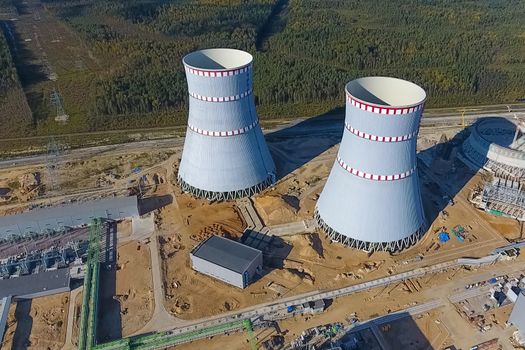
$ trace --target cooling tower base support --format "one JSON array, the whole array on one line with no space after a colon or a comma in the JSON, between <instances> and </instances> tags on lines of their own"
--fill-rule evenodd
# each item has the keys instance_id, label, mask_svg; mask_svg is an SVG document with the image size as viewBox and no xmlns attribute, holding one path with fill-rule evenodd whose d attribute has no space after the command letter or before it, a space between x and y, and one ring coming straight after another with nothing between
<instances>
[{"instance_id":1,"label":"cooling tower base support","mask_svg":"<svg viewBox=\"0 0 525 350\"><path fill-rule=\"evenodd\" d=\"M177 179L180 186L183 191L190 194L195 197L199 198L203 198L211 201L234 200L239 198L248 197L260 192L269 187L273 185L275 181L275 174L270 174L264 181L254 186L245 189L233 191L223 192L216 192L199 189L195 187L190 185L186 182L178 175Z\"/></svg>"},{"instance_id":2,"label":"cooling tower base support","mask_svg":"<svg viewBox=\"0 0 525 350\"><path fill-rule=\"evenodd\" d=\"M327 235L331 240L336 241L350 247L368 252L383 251L391 252L392 253L401 251L410 247L417 243L426 231L426 224L423 224L416 232L405 238L400 240L388 242L368 242L354 239L344 235L336 231L326 224L316 209L315 214L315 218L319 227L323 229Z\"/></svg>"}]
</instances>

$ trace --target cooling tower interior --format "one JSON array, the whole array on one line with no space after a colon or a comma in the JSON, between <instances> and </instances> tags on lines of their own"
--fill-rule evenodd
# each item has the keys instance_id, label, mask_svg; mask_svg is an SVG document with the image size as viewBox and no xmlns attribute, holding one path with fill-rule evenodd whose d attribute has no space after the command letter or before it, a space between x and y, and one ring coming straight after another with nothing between
<instances>
[{"instance_id":1,"label":"cooling tower interior","mask_svg":"<svg viewBox=\"0 0 525 350\"><path fill-rule=\"evenodd\" d=\"M187 80L189 96L189 107L188 126L178 176L178 180L183 190L195 196L213 200L228 200L252 195L275 182L275 166L265 141L255 109L252 86L252 56L244 51L223 48L203 50L191 53L183 58Z\"/></svg>"},{"instance_id":2,"label":"cooling tower interior","mask_svg":"<svg viewBox=\"0 0 525 350\"><path fill-rule=\"evenodd\" d=\"M392 252L404 249L416 243L425 231L426 226L416 165L416 140L426 94L420 87L410 82L390 77L366 77L352 81L346 85L346 105L345 128L336 160L318 201L315 215L318 223L332 239L354 248L369 251L383 250Z\"/></svg>"}]
</instances>

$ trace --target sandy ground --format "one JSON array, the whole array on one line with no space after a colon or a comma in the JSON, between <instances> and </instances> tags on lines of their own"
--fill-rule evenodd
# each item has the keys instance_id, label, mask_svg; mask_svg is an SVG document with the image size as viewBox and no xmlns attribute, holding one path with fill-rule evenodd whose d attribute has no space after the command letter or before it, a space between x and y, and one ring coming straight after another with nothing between
<instances>
[{"instance_id":1,"label":"sandy ground","mask_svg":"<svg viewBox=\"0 0 525 350\"><path fill-rule=\"evenodd\" d=\"M23 301L11 305L9 313L6 332L2 349L21 349L56 350L61 349L64 344L67 323L69 299L69 292L36 299Z\"/></svg>"},{"instance_id":2,"label":"sandy ground","mask_svg":"<svg viewBox=\"0 0 525 350\"><path fill-rule=\"evenodd\" d=\"M359 283L387 275L463 256L480 256L489 252L502 242L501 236L511 239L519 235L519 227L514 220L499 218L477 211L482 220L475 216L471 204L464 205L471 191L481 180L479 175L470 174L458 161L437 160L430 167L440 180L457 189L454 193L455 204L447 205L438 186L433 179L420 172L423 200L430 229L420 243L400 254L375 253L371 256L330 241L323 233L285 237L275 239L269 255L265 256L264 276L243 291L193 271L190 266L189 253L197 244L211 235L219 235L234 239L239 238L245 226L233 202L210 203L182 194L173 181L178 158L160 151L152 155L139 153L119 156L99 155L80 161L73 161L59 168L61 178L68 179L63 189L81 187L93 188L102 187L109 189L126 185L129 181L133 167L158 164L147 171L149 184L160 181L147 193L158 197L167 196L173 201L163 208L157 209L154 201L150 201L158 230L166 299L165 306L169 313L184 319L194 319L237 309L283 297L314 290L335 288ZM131 242L120 247L117 271L103 271L101 300L103 307L99 325L101 340L113 339L130 334L139 329L150 319L153 309L150 257L147 245ZM312 218L316 201L334 161L337 146L329 148L314 159L310 159L315 150L315 141L310 140L303 151L298 152L293 140L272 145L280 147L280 163L286 163L288 171L274 188L254 197L255 207L266 226ZM307 327L334 319L344 320L350 309L365 318L409 306L421 292L449 280L451 276L437 276L427 280L416 280L387 291L372 291L334 301L327 314L281 322L283 329L289 329L287 336L291 339ZM221 348L222 340L230 338L227 349L247 348L245 334L215 338L211 348ZM444 244L438 242L437 235L442 229L450 233L457 224L467 229L465 241L461 242L451 234L450 241ZM28 172L39 169L27 168L0 172L0 187L9 185L15 179ZM119 228L120 237L130 236L129 227L125 224ZM423 148L432 146L437 140L427 140ZM459 278L464 271L455 272ZM74 330L74 340L77 336L78 330Z\"/></svg>"},{"instance_id":3,"label":"sandy ground","mask_svg":"<svg viewBox=\"0 0 525 350\"><path fill-rule=\"evenodd\" d=\"M354 315L361 320L365 320L399 310L437 298L447 298L453 291L464 291L464 285L480 279L473 277L473 273L490 273L495 271L493 265L473 270L456 269L422 278L412 279L404 283L383 287L333 300L323 314L298 316L278 322L280 333L275 328L256 329L255 334L259 344L273 336L280 334L284 336L286 342L296 339L304 329L339 322L348 325ZM383 324L379 328L385 338L391 345L393 349L404 349L417 350L440 349L450 345L461 343L461 346L473 345L492 338L492 334L486 334L481 337L478 331L471 327L468 322L459 315L450 303L449 306L436 309L414 316ZM241 332L226 336L222 336L183 345L175 348L184 350L203 349L249 349L246 332ZM494 317L499 323L493 334L502 332L505 326L502 322L510 311L510 306L490 311L488 318ZM525 262L525 257L520 257L519 263ZM503 263L501 267L510 265Z\"/></svg>"},{"instance_id":4,"label":"sandy ground","mask_svg":"<svg viewBox=\"0 0 525 350\"><path fill-rule=\"evenodd\" d=\"M137 186L139 177L144 176L143 187L155 187L160 182L164 183L165 178L164 163L171 162L176 150L169 150L153 150L147 153L139 152L131 152L124 154L113 154L111 149L101 154L97 154L56 164L55 169L51 174L45 166L23 166L0 170L0 213L11 214L26 210L28 202L48 198L38 203L48 205L55 200L60 202L62 195L76 193L80 194L74 199L81 201L84 197L89 198L86 193L90 191L105 191L107 196L113 193L125 194L128 187ZM35 175L38 179L39 187L24 189L23 178ZM135 174L133 169L140 169L140 173ZM53 176L53 182L49 176Z\"/></svg>"},{"instance_id":5,"label":"sandy ground","mask_svg":"<svg viewBox=\"0 0 525 350\"><path fill-rule=\"evenodd\" d=\"M74 312L75 317L73 321L73 325L72 334L71 340L74 345L78 345L79 332L80 318L81 311L83 298L83 293L82 291L77 294L75 301L75 314Z\"/></svg>"},{"instance_id":6,"label":"sandy ground","mask_svg":"<svg viewBox=\"0 0 525 350\"><path fill-rule=\"evenodd\" d=\"M331 160L326 161L323 156L320 160L315 160L311 163L294 171L293 176L289 176L282 180L273 188L259 195L254 196L254 204L263 222L269 226L282 224L312 218L314 214L315 205L330 170ZM330 155L334 151L332 150L325 154Z\"/></svg>"},{"instance_id":7,"label":"sandy ground","mask_svg":"<svg viewBox=\"0 0 525 350\"><path fill-rule=\"evenodd\" d=\"M150 255L148 246L140 242L132 241L119 246L117 271L101 269L98 330L99 342L104 342L128 336L140 329L149 321L153 313L154 305L152 286ZM80 292L75 301L75 316L72 338L73 343L77 345L78 339L79 318L82 302L82 292Z\"/></svg>"},{"instance_id":8,"label":"sandy ground","mask_svg":"<svg viewBox=\"0 0 525 350\"><path fill-rule=\"evenodd\" d=\"M239 290L234 290L221 283L194 272L190 266L189 253L197 244L211 235L219 235L232 238L239 237L244 228L244 224L232 203L215 203L211 205L204 201L192 199L179 193L176 197L176 202L160 210L160 235L159 239L161 254L166 296L165 307L171 314L184 318L197 318L203 315L213 314L235 309L244 304L247 297L252 303L257 300L254 296ZM180 230L170 231L176 226ZM181 210L176 210L176 205Z\"/></svg>"},{"instance_id":9,"label":"sandy ground","mask_svg":"<svg viewBox=\"0 0 525 350\"><path fill-rule=\"evenodd\" d=\"M499 232L506 236L515 235L518 228L513 220L502 218L495 218L476 210L467 202L470 191L480 182L480 176L469 172L459 161L438 159L432 166L432 170L441 181L448 181L454 194L454 204L448 204L433 177L420 173L426 216L431 225L423 240L414 247L396 255L379 252L369 256L365 253L347 248L337 243L332 243L321 231L315 234L290 236L275 239L269 255L265 255L265 268L263 277L243 291L192 271L190 267L189 254L192 248L211 234L217 234L233 238L239 237L244 225L235 211L235 203L215 203L211 205L179 193L175 194L175 203L161 210L158 215L162 235L160 239L166 292L166 309L179 318L194 319L240 308L281 297L314 290L336 288L443 261L447 261L463 256L481 256L504 244ZM331 167L337 147L333 147L306 164L293 170L292 175L286 176L274 187L254 197L254 203L264 223L272 225L312 218L315 202ZM452 229L460 224L466 230L464 242L458 240L452 233ZM450 240L445 243L439 243L438 234L442 229L450 234ZM475 211L484 219L489 219L488 223L481 222L474 214Z\"/></svg>"},{"instance_id":10,"label":"sandy ground","mask_svg":"<svg viewBox=\"0 0 525 350\"><path fill-rule=\"evenodd\" d=\"M216 203L210 204L176 192L174 204L160 210L158 217L161 233L160 242L164 273L166 296L166 309L175 316L186 319L194 319L240 308L281 297L319 289L334 288L356 283L416 267L414 263L416 257L430 258L429 263L449 260L459 256L464 248L472 249L472 256L480 256L491 251L494 245L485 242L494 242L499 237L470 214L472 207L459 205L443 205L442 195L433 180L422 178L422 188L427 218L433 223L421 243L415 247L395 256L384 253L376 253L369 257L365 253L349 249L327 239L323 233L285 237L275 240L270 255L266 256L264 276L258 281L242 291L191 270L189 256L191 249L211 234L217 234L232 238L239 237L244 225L236 212L234 203ZM295 169L292 176L286 176L274 188L254 197L254 203L264 223L270 225L296 221L312 217L315 204L333 162L333 156L337 147L333 147L305 165ZM479 177L466 171L453 161L439 161L432 167L439 175L451 178L461 190L454 196L467 201L470 190L480 181ZM449 234L455 225L461 225L467 230L465 242L461 242L451 234L451 240L444 244L438 242L437 234L444 228ZM491 227L507 235L515 234L516 226L512 220L491 217L489 223ZM452 175L446 171L447 167L456 169ZM445 208L446 215L438 215ZM480 212L483 218L490 216Z\"/></svg>"},{"instance_id":11,"label":"sandy ground","mask_svg":"<svg viewBox=\"0 0 525 350\"><path fill-rule=\"evenodd\" d=\"M103 342L128 336L140 329L151 319L154 307L154 302L149 248L145 243L131 241L118 246L118 261L116 270L101 269L99 318L98 329L99 340Z\"/></svg>"}]
</instances>

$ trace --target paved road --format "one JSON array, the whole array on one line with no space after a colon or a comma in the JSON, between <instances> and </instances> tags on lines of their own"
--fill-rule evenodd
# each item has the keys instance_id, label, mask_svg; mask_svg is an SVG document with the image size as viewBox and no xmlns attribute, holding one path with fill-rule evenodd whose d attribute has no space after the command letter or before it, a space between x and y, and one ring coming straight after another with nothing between
<instances>
[{"instance_id":1,"label":"paved road","mask_svg":"<svg viewBox=\"0 0 525 350\"><path fill-rule=\"evenodd\" d=\"M164 306L165 295L164 294L164 289L162 281L162 268L159 254L158 239L155 231L155 233L150 237L149 243L151 262L152 263L151 267L153 283L154 303L154 312L149 322L141 329L134 334L135 335L153 332L161 328L166 324L177 325L181 326L187 323L187 321L176 318L167 312Z\"/></svg>"},{"instance_id":2,"label":"paved road","mask_svg":"<svg viewBox=\"0 0 525 350\"><path fill-rule=\"evenodd\" d=\"M73 326L76 315L75 314L76 309L75 301L78 294L83 291L83 285L71 291L69 301L69 307L67 323L65 343L61 350L73 350L77 347L74 345L72 340Z\"/></svg>"},{"instance_id":3,"label":"paved road","mask_svg":"<svg viewBox=\"0 0 525 350\"><path fill-rule=\"evenodd\" d=\"M335 113L316 120L301 118L271 129L265 130L266 134L278 133L269 137L310 137L328 135L336 135L342 133L342 127L341 123L343 115L339 113ZM100 153L114 152L116 154L144 150L151 148L168 148L181 147L184 141L184 137L174 137L167 139L142 141L123 144L99 146L67 151L62 158L69 160L85 158ZM465 120L471 122L481 117L492 116L501 116L509 118L513 118L514 113L525 113L525 104L513 105L513 112L509 114L505 105L466 107ZM460 108L445 108L441 109L429 109L424 114L421 123L422 127L429 126L454 124L459 125L461 121ZM37 156L23 157L0 161L0 168L4 168L44 164L46 160L46 155L35 155ZM160 131L167 128L159 128ZM146 131L151 129L143 129Z\"/></svg>"},{"instance_id":4,"label":"paved road","mask_svg":"<svg viewBox=\"0 0 525 350\"><path fill-rule=\"evenodd\" d=\"M79 159L83 159L94 156L109 153L117 155L120 154L127 154L133 152L143 151L149 149L165 148L166 149L179 147L183 147L184 138L178 137L179 138L174 138L159 140L142 141L122 144L98 146L65 151L63 155L58 157L56 160L57 163ZM9 159L0 161L0 168L4 169L16 167L36 165L44 164L46 161L47 154L33 156Z\"/></svg>"}]
</instances>

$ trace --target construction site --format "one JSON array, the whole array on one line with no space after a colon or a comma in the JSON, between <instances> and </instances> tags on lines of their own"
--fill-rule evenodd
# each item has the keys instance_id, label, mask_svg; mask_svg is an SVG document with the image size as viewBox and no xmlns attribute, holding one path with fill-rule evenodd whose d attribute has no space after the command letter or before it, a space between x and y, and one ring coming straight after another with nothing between
<instances>
[{"instance_id":1,"label":"construction site","mask_svg":"<svg viewBox=\"0 0 525 350\"><path fill-rule=\"evenodd\" d=\"M259 347L292 343L307 329L329 324L342 323L337 335L360 323L406 309L406 317L378 324L379 329L390 344L396 344L387 329L396 330L400 327L420 329L420 337L436 349L455 344L458 349L473 345L479 337L479 326L460 314L461 301L424 306L436 297L435 286L443 286L443 295L449 292L454 296L467 284L489 279L503 271L519 271L522 258L517 247L486 266L455 265L439 271L382 285L371 285L358 292L335 293L325 311L318 313L305 312L299 301L321 291L330 292L443 263L455 262L459 259L490 256L496 249L522 240L520 221L475 209L469 200L486 178L486 170L474 171L460 160L463 155L462 142L470 128L422 129L418 144L422 198L430 228L413 248L398 253L358 251L331 241L316 225L313 216L316 202L337 151L340 132L333 125L342 121L329 117L323 125L314 119L266 133L268 144L280 172L278 184L247 200L211 202L184 194L175 182L182 147L178 140L161 151L169 157L157 159L154 152L137 159L136 170L115 168L92 174L83 170L124 156L130 149L87 150L66 152L57 159L54 167L55 177L55 192L46 189L49 180L46 163L12 165L2 171L3 185L18 194L28 191L27 178L37 173L43 174L30 196L6 199L1 207L5 214L24 214L39 209L88 201L116 194L139 194L138 211L153 220L154 230L133 232L131 218L117 223L116 261L111 269L85 265L82 282L70 282L71 290L22 302L11 302L2 348L11 349L23 343L29 348L65 348L91 343L95 334L98 344L119 340L131 348L142 348L128 336L155 332L170 345L204 338L176 348L189 349L223 345L233 349L249 348L245 329L256 327L253 334ZM191 270L189 254L192 249L213 234L253 245L265 253L262 277L242 290ZM77 255L85 261L98 259L89 253L91 231L97 226L88 221L88 227L66 233L73 243L78 233ZM505 323L499 315L498 324L484 333L489 338L504 329ZM91 189L65 196L60 193L74 193L79 181L92 181ZM362 329L356 339L376 339L371 330ZM118 181L95 181L110 171ZM39 237L33 237L23 242L38 247ZM252 327L236 321L238 317L254 321ZM253 312L269 305L276 309L265 313ZM183 333L198 324L199 334ZM94 322L94 316L101 308L106 311ZM71 173L85 178L70 182ZM312 141L311 133L327 134ZM18 269L9 271L23 276L27 271ZM83 291L100 294L94 300ZM47 305L56 305L56 311L48 311ZM39 312L40 305L46 305L46 312ZM423 311L410 311L420 304ZM224 337L212 336L218 334L232 334ZM75 267L74 258L67 266Z\"/></svg>"},{"instance_id":2,"label":"construction site","mask_svg":"<svg viewBox=\"0 0 525 350\"><path fill-rule=\"evenodd\" d=\"M523 164L520 114L525 106L489 106L470 113L455 109L423 110L425 92L398 79L380 84L413 93L409 102L396 95L380 96L388 105L366 100L350 82L346 89L346 115L330 114L280 122L265 129L256 116L251 84L252 56L239 50L218 49L195 52L183 58L191 96L187 136L72 150L60 139L51 139L46 154L0 161L0 349L354 349L511 349L523 347L519 334L525 332L507 321L525 285L522 188ZM215 235L245 247L229 255L213 253L224 243L212 243ZM372 91L375 83L364 80L357 82ZM375 155L347 151L361 147ZM406 118L395 126L386 118ZM369 121L381 113L381 125ZM217 125L202 116L217 116ZM389 209L381 196L392 198ZM210 94L215 91L225 91L220 97Z\"/></svg>"}]
</instances>

